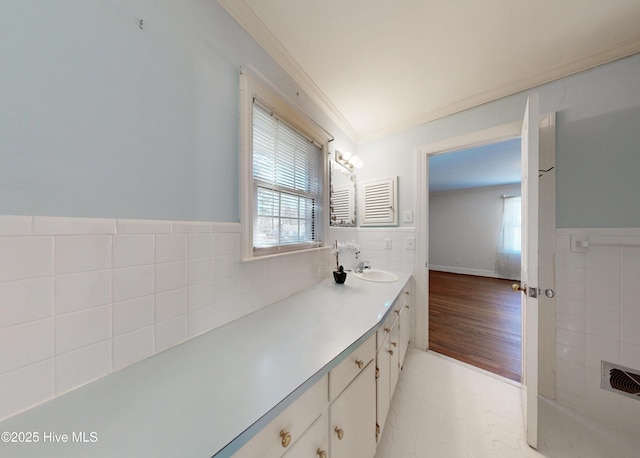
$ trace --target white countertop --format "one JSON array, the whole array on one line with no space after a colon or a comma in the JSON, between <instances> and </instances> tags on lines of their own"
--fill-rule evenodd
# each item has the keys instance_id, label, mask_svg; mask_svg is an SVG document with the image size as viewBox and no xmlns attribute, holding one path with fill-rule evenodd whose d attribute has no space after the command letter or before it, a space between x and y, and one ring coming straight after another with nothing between
<instances>
[{"instance_id":1,"label":"white countertop","mask_svg":"<svg viewBox=\"0 0 640 458\"><path fill-rule=\"evenodd\" d=\"M5 457L157 457L228 457L375 331L411 275L398 273L399 280L392 283L367 282L349 274L345 285L338 285L330 278L311 288L61 396L0 423L0 432L31 432L39 434L39 442L19 444L0 442L0 456ZM72 442L73 434L84 433L87 442ZM68 434L68 443L54 442L63 434Z\"/></svg>"}]
</instances>

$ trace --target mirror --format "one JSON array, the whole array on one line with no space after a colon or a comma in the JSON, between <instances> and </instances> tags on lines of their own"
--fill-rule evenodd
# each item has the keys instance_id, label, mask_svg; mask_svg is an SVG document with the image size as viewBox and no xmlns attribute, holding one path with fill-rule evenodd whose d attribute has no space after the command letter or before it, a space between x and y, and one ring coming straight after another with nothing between
<instances>
[{"instance_id":1,"label":"mirror","mask_svg":"<svg viewBox=\"0 0 640 458\"><path fill-rule=\"evenodd\" d=\"M336 150L334 158L330 158L330 226L345 227L356 227L356 175L353 167L348 167L338 162L338 158L342 157L342 153Z\"/></svg>"}]
</instances>

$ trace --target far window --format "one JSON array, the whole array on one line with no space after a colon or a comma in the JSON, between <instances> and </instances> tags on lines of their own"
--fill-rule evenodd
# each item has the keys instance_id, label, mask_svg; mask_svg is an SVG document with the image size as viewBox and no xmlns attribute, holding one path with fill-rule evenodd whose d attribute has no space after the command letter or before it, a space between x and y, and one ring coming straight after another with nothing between
<instances>
[{"instance_id":1,"label":"far window","mask_svg":"<svg viewBox=\"0 0 640 458\"><path fill-rule=\"evenodd\" d=\"M504 239L504 247L505 251L509 251L515 253L521 253L521 197L511 197L509 198L505 198L504 205L503 221Z\"/></svg>"},{"instance_id":2,"label":"far window","mask_svg":"<svg viewBox=\"0 0 640 458\"><path fill-rule=\"evenodd\" d=\"M522 234L521 227L521 196L511 197L504 196L503 201L503 214L501 230L497 248L496 263L496 273L503 278L516 279L520 279Z\"/></svg>"}]
</instances>

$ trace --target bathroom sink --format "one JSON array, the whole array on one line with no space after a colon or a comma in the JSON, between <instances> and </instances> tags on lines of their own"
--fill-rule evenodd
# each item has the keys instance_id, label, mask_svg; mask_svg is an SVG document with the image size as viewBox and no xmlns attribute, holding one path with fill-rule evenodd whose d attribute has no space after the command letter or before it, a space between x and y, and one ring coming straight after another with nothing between
<instances>
[{"instance_id":1,"label":"bathroom sink","mask_svg":"<svg viewBox=\"0 0 640 458\"><path fill-rule=\"evenodd\" d=\"M375 282L394 282L398 280L398 276L390 272L379 270L365 270L362 272L354 272L353 275L364 280Z\"/></svg>"}]
</instances>

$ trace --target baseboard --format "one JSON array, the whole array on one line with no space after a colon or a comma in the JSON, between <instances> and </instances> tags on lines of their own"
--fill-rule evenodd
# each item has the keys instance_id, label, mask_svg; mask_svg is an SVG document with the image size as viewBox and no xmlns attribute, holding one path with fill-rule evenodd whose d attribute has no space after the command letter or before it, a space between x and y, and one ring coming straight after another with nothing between
<instances>
[{"instance_id":1,"label":"baseboard","mask_svg":"<svg viewBox=\"0 0 640 458\"><path fill-rule=\"evenodd\" d=\"M478 276L496 278L501 278L495 272L487 270L473 269L459 267L432 265L430 263L429 268L430 270L453 273Z\"/></svg>"}]
</instances>

